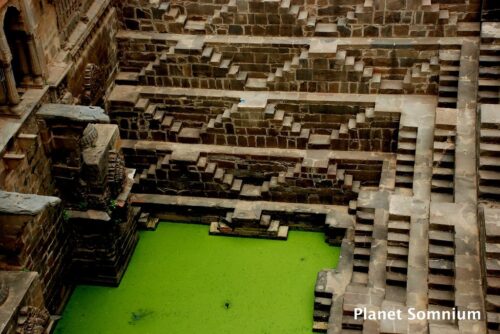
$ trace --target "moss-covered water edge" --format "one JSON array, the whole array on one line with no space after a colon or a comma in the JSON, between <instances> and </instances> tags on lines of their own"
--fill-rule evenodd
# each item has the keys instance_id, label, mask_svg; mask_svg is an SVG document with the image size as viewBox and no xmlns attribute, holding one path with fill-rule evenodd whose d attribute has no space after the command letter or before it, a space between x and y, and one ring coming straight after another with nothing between
<instances>
[{"instance_id":1,"label":"moss-covered water edge","mask_svg":"<svg viewBox=\"0 0 500 334\"><path fill-rule=\"evenodd\" d=\"M291 231L287 241L219 237L209 236L207 226L186 224L161 223L156 232L141 232L140 241L120 286L116 288L79 285L75 290L56 329L56 334L126 334L130 333L153 334L161 333L178 334L204 333L209 334L237 333L242 334L294 334L311 333L314 298L313 294L316 275L320 269L336 267L340 250L325 243L323 233Z\"/></svg>"}]
</instances>

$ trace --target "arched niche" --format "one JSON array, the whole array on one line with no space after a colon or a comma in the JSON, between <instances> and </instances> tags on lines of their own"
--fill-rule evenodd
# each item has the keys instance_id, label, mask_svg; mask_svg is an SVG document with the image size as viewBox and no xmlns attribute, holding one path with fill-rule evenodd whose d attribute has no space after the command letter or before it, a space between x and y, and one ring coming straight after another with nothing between
<instances>
[{"instance_id":1,"label":"arched niche","mask_svg":"<svg viewBox=\"0 0 500 334\"><path fill-rule=\"evenodd\" d=\"M22 8L16 0L10 0L0 11L0 23L2 28L0 31L0 59L2 72L0 76L0 105L9 107L16 106L20 101L20 90L32 87L41 87L43 84L40 64L32 32L23 18Z\"/></svg>"}]
</instances>

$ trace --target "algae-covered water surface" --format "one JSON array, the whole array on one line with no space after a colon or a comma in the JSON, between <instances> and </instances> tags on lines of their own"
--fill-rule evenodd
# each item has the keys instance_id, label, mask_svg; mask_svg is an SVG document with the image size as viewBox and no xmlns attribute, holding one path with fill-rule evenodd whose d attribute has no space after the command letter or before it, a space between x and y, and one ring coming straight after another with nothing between
<instances>
[{"instance_id":1,"label":"algae-covered water surface","mask_svg":"<svg viewBox=\"0 0 500 334\"><path fill-rule=\"evenodd\" d=\"M291 334L312 333L313 292L317 272L322 269L336 267L340 249L326 245L323 233L290 232L288 241L280 241L209 236L207 226L161 223L156 232L141 232L140 241L119 288L87 286L77 286L56 329L56 334L125 334L130 333L153 334L193 334L197 333L214 334L232 333L245 334Z\"/></svg>"}]
</instances>

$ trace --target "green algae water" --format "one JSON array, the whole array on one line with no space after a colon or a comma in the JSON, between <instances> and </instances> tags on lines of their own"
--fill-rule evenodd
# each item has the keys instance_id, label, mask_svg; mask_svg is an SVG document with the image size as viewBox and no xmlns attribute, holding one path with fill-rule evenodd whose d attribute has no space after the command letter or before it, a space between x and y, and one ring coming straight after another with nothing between
<instances>
[{"instance_id":1,"label":"green algae water","mask_svg":"<svg viewBox=\"0 0 500 334\"><path fill-rule=\"evenodd\" d=\"M299 334L312 332L313 293L317 272L325 268L334 268L337 264L340 250L326 244L322 233L290 231L288 241L282 241L208 236L208 226L184 224L161 223L156 232L141 232L140 240L121 285L117 288L89 286L77 286L56 329L56 334L126 334L130 333L151 334L225 334Z\"/></svg>"}]
</instances>

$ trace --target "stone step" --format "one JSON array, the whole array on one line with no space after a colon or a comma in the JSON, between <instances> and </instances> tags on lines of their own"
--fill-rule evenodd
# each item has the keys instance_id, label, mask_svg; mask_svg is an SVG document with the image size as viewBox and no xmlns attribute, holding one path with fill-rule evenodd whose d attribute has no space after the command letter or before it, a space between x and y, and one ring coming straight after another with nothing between
<instances>
[{"instance_id":1,"label":"stone step","mask_svg":"<svg viewBox=\"0 0 500 334\"><path fill-rule=\"evenodd\" d=\"M440 84L439 89L439 96L444 97L456 97L458 93L458 87L452 86L441 86ZM456 102L456 99L455 100Z\"/></svg>"},{"instance_id":2,"label":"stone step","mask_svg":"<svg viewBox=\"0 0 500 334\"><path fill-rule=\"evenodd\" d=\"M461 51L459 50L455 50L451 49L449 50L444 49L446 50L439 50L439 58L440 64L445 65L456 65L459 63L460 59Z\"/></svg>"},{"instance_id":3,"label":"stone step","mask_svg":"<svg viewBox=\"0 0 500 334\"><path fill-rule=\"evenodd\" d=\"M429 286L432 288L440 288L442 291L442 288L453 288L455 283L454 276L438 275L429 274L428 277Z\"/></svg>"},{"instance_id":4,"label":"stone step","mask_svg":"<svg viewBox=\"0 0 500 334\"><path fill-rule=\"evenodd\" d=\"M220 63L219 68L229 70L231 64L231 60L229 59L223 59Z\"/></svg>"},{"instance_id":5,"label":"stone step","mask_svg":"<svg viewBox=\"0 0 500 334\"><path fill-rule=\"evenodd\" d=\"M407 165L414 165L415 163L415 156L412 154L399 154L399 152L396 156L398 164Z\"/></svg>"},{"instance_id":6,"label":"stone step","mask_svg":"<svg viewBox=\"0 0 500 334\"><path fill-rule=\"evenodd\" d=\"M387 271L386 274L386 281L390 283L404 282L406 285L407 279L407 275L404 273L389 271Z\"/></svg>"},{"instance_id":7,"label":"stone step","mask_svg":"<svg viewBox=\"0 0 500 334\"><path fill-rule=\"evenodd\" d=\"M454 169L452 168L434 167L433 168L433 175L442 176L453 177L455 173Z\"/></svg>"},{"instance_id":8,"label":"stone step","mask_svg":"<svg viewBox=\"0 0 500 334\"><path fill-rule=\"evenodd\" d=\"M290 9L291 4L291 0L282 0L280 4L280 13L288 13L288 12Z\"/></svg>"},{"instance_id":9,"label":"stone step","mask_svg":"<svg viewBox=\"0 0 500 334\"><path fill-rule=\"evenodd\" d=\"M438 102L440 107L445 107L452 108L456 107L457 101L458 101L457 97L447 97L439 96L438 98Z\"/></svg>"},{"instance_id":10,"label":"stone step","mask_svg":"<svg viewBox=\"0 0 500 334\"><path fill-rule=\"evenodd\" d=\"M410 165L405 165L397 164L396 166L396 170L397 174L403 175L407 175L409 176L414 174L414 166Z\"/></svg>"},{"instance_id":11,"label":"stone step","mask_svg":"<svg viewBox=\"0 0 500 334\"><path fill-rule=\"evenodd\" d=\"M354 271L352 274L351 282L355 284L360 284L364 285L368 284L368 282L369 278L367 273ZM345 333L345 330L343 330L343 333Z\"/></svg>"},{"instance_id":12,"label":"stone step","mask_svg":"<svg viewBox=\"0 0 500 334\"><path fill-rule=\"evenodd\" d=\"M360 246L367 247L371 247L371 243L373 239L371 236L356 236L355 234L354 239L354 241L356 245L356 247Z\"/></svg>"},{"instance_id":13,"label":"stone step","mask_svg":"<svg viewBox=\"0 0 500 334\"><path fill-rule=\"evenodd\" d=\"M267 85L267 80L264 78L248 78L246 82L245 87L247 89L253 90L262 91L268 90Z\"/></svg>"},{"instance_id":14,"label":"stone step","mask_svg":"<svg viewBox=\"0 0 500 334\"><path fill-rule=\"evenodd\" d=\"M408 249L407 247L399 246L387 246L387 248L388 256L392 258L407 258L408 256Z\"/></svg>"},{"instance_id":15,"label":"stone step","mask_svg":"<svg viewBox=\"0 0 500 334\"><path fill-rule=\"evenodd\" d=\"M292 5L290 8L290 9L288 13L293 16L296 17L299 15L300 7L299 5Z\"/></svg>"},{"instance_id":16,"label":"stone step","mask_svg":"<svg viewBox=\"0 0 500 334\"><path fill-rule=\"evenodd\" d=\"M491 78L492 79L496 79L500 78L500 67L480 67L479 70L480 78L483 79Z\"/></svg>"},{"instance_id":17,"label":"stone step","mask_svg":"<svg viewBox=\"0 0 500 334\"><path fill-rule=\"evenodd\" d=\"M363 72L364 68L365 65L363 61L360 60L360 61L355 62L354 67L354 71L357 72Z\"/></svg>"},{"instance_id":18,"label":"stone step","mask_svg":"<svg viewBox=\"0 0 500 334\"><path fill-rule=\"evenodd\" d=\"M116 84L123 85L137 85L139 82L139 73L135 72L123 72L121 71L116 75L115 80Z\"/></svg>"},{"instance_id":19,"label":"stone step","mask_svg":"<svg viewBox=\"0 0 500 334\"><path fill-rule=\"evenodd\" d=\"M184 26L184 30L185 29L189 32L205 32L206 21L188 20L187 20Z\"/></svg>"},{"instance_id":20,"label":"stone step","mask_svg":"<svg viewBox=\"0 0 500 334\"><path fill-rule=\"evenodd\" d=\"M398 94L403 93L403 81L401 80L389 80L385 79L381 81L380 88L380 93L391 94L391 93Z\"/></svg>"},{"instance_id":21,"label":"stone step","mask_svg":"<svg viewBox=\"0 0 500 334\"><path fill-rule=\"evenodd\" d=\"M222 59L222 54L220 53L213 53L212 57L211 55L210 64L216 66L217 66L221 63Z\"/></svg>"},{"instance_id":22,"label":"stone step","mask_svg":"<svg viewBox=\"0 0 500 334\"><path fill-rule=\"evenodd\" d=\"M500 66L500 56L496 55L480 55L479 59L480 65L481 66Z\"/></svg>"},{"instance_id":23,"label":"stone step","mask_svg":"<svg viewBox=\"0 0 500 334\"><path fill-rule=\"evenodd\" d=\"M497 196L500 195L500 187L486 186L479 185L479 191L481 194Z\"/></svg>"},{"instance_id":24,"label":"stone step","mask_svg":"<svg viewBox=\"0 0 500 334\"><path fill-rule=\"evenodd\" d=\"M359 211L356 211L356 219L358 223L369 224L373 224L375 218L375 214L373 212L361 211L357 210Z\"/></svg>"},{"instance_id":25,"label":"stone step","mask_svg":"<svg viewBox=\"0 0 500 334\"><path fill-rule=\"evenodd\" d=\"M431 184L432 189L454 189L454 183L453 181L436 179L432 179Z\"/></svg>"},{"instance_id":26,"label":"stone step","mask_svg":"<svg viewBox=\"0 0 500 334\"><path fill-rule=\"evenodd\" d=\"M460 66L443 65L441 66L440 67L440 75L451 75L458 76L460 70Z\"/></svg>"},{"instance_id":27,"label":"stone step","mask_svg":"<svg viewBox=\"0 0 500 334\"><path fill-rule=\"evenodd\" d=\"M356 235L372 235L373 229L373 225L361 224L356 224L355 229Z\"/></svg>"},{"instance_id":28,"label":"stone step","mask_svg":"<svg viewBox=\"0 0 500 334\"><path fill-rule=\"evenodd\" d=\"M405 233L401 233L389 232L387 236L387 239L390 244L391 242L391 245L407 245L409 242L409 235Z\"/></svg>"},{"instance_id":29,"label":"stone step","mask_svg":"<svg viewBox=\"0 0 500 334\"><path fill-rule=\"evenodd\" d=\"M9 170L13 170L17 169L24 160L25 160L26 156L24 153L8 152L2 156L2 159L5 164Z\"/></svg>"},{"instance_id":30,"label":"stone step","mask_svg":"<svg viewBox=\"0 0 500 334\"><path fill-rule=\"evenodd\" d=\"M451 232L444 231L430 230L429 233L429 237L430 243L437 245L441 245L453 247L454 245L454 234Z\"/></svg>"},{"instance_id":31,"label":"stone step","mask_svg":"<svg viewBox=\"0 0 500 334\"><path fill-rule=\"evenodd\" d=\"M369 265L369 261L368 260L354 259L353 260L353 271L368 272Z\"/></svg>"},{"instance_id":32,"label":"stone step","mask_svg":"<svg viewBox=\"0 0 500 334\"><path fill-rule=\"evenodd\" d=\"M355 247L354 252L354 258L360 259L369 260L371 252L371 250L367 248L365 248Z\"/></svg>"},{"instance_id":33,"label":"stone step","mask_svg":"<svg viewBox=\"0 0 500 334\"><path fill-rule=\"evenodd\" d=\"M388 223L388 231L390 232L401 233L405 234L409 233L410 227L410 223L406 221L394 221L390 220Z\"/></svg>"},{"instance_id":34,"label":"stone step","mask_svg":"<svg viewBox=\"0 0 500 334\"><path fill-rule=\"evenodd\" d=\"M337 25L333 23L317 23L315 29L315 34L316 36L329 37L337 37L338 35Z\"/></svg>"},{"instance_id":35,"label":"stone step","mask_svg":"<svg viewBox=\"0 0 500 334\"><path fill-rule=\"evenodd\" d=\"M398 147L398 153L405 154L414 154L416 149L416 143L414 142L399 142Z\"/></svg>"},{"instance_id":36,"label":"stone step","mask_svg":"<svg viewBox=\"0 0 500 334\"><path fill-rule=\"evenodd\" d=\"M496 171L484 170L479 170L479 176L481 180L492 181L499 181L500 179L500 172Z\"/></svg>"},{"instance_id":37,"label":"stone step","mask_svg":"<svg viewBox=\"0 0 500 334\"><path fill-rule=\"evenodd\" d=\"M187 15L183 14L179 15L175 20L175 23L180 25L184 26L187 20Z\"/></svg>"},{"instance_id":38,"label":"stone step","mask_svg":"<svg viewBox=\"0 0 500 334\"><path fill-rule=\"evenodd\" d=\"M222 168L217 168L215 171L214 177L214 181L221 183L223 181L225 173L225 170Z\"/></svg>"},{"instance_id":39,"label":"stone step","mask_svg":"<svg viewBox=\"0 0 500 334\"><path fill-rule=\"evenodd\" d=\"M305 24L307 22L308 16L308 11L306 10L301 10L298 15L298 17L297 19L300 24Z\"/></svg>"},{"instance_id":40,"label":"stone step","mask_svg":"<svg viewBox=\"0 0 500 334\"><path fill-rule=\"evenodd\" d=\"M481 30L481 26L479 22L459 22L457 25L457 36L479 36L479 34Z\"/></svg>"},{"instance_id":41,"label":"stone step","mask_svg":"<svg viewBox=\"0 0 500 334\"><path fill-rule=\"evenodd\" d=\"M500 144L480 142L479 148L481 157L488 157L499 156L500 154Z\"/></svg>"},{"instance_id":42,"label":"stone step","mask_svg":"<svg viewBox=\"0 0 500 334\"><path fill-rule=\"evenodd\" d=\"M166 20L170 20L172 21L176 19L180 14L180 9L177 7L173 7L167 12L164 17Z\"/></svg>"},{"instance_id":43,"label":"stone step","mask_svg":"<svg viewBox=\"0 0 500 334\"><path fill-rule=\"evenodd\" d=\"M408 263L406 260L400 259L388 259L386 263L386 267L388 271L404 272L406 271L408 267Z\"/></svg>"},{"instance_id":44,"label":"stone step","mask_svg":"<svg viewBox=\"0 0 500 334\"><path fill-rule=\"evenodd\" d=\"M455 300L455 296L453 291L448 291L432 289L429 289L428 292L429 303L445 304L444 305L450 304L454 304Z\"/></svg>"}]
</instances>

